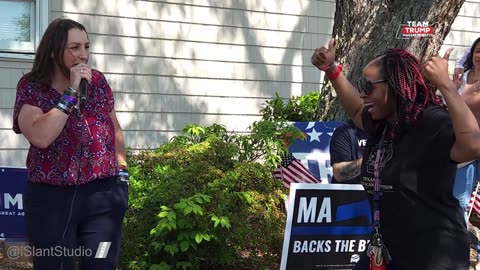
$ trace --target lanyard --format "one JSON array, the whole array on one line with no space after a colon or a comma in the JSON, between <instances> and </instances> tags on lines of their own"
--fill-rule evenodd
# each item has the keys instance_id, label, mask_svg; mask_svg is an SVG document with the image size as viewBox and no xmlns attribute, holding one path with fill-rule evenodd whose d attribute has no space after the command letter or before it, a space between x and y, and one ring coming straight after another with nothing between
<instances>
[{"instance_id":1,"label":"lanyard","mask_svg":"<svg viewBox=\"0 0 480 270\"><path fill-rule=\"evenodd\" d=\"M380 220L380 211L379 207L382 194L380 186L381 185L380 174L381 166L386 150L383 149L384 142L386 130L386 126L382 133L378 146L376 153L376 157L374 167L374 182L373 197L374 227L375 231L373 235L371 248L373 248L369 251L370 261L370 270L385 270L387 265L389 264L392 259L388 250L383 241L380 232L379 234Z\"/></svg>"},{"instance_id":2,"label":"lanyard","mask_svg":"<svg viewBox=\"0 0 480 270\"><path fill-rule=\"evenodd\" d=\"M378 148L376 152L376 158L374 166L374 181L375 181L374 185L373 194L374 226L377 233L380 226L380 208L379 210L380 202L380 198L382 194L380 188L381 183L380 176L381 165L385 152L386 151L382 151L386 129L384 127L379 143Z\"/></svg>"}]
</instances>

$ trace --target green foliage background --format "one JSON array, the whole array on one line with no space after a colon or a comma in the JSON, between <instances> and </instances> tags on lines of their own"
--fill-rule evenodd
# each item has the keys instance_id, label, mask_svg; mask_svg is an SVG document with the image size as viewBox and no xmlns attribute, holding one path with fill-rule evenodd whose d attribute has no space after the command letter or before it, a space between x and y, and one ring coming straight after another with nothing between
<instances>
[{"instance_id":1,"label":"green foliage background","mask_svg":"<svg viewBox=\"0 0 480 270\"><path fill-rule=\"evenodd\" d=\"M274 179L271 173L280 159L280 155L286 152L286 146L295 139L304 139L304 134L287 121L314 121L318 115L318 93L312 93L301 97L297 97L284 101L277 96L274 100L266 101L261 111L263 119L250 125L251 134L241 135L229 132L221 125L203 127L193 124L187 126L180 135L153 151L145 151L136 155L129 155L130 185L129 207L124 222L121 262L121 269L279 269L286 215L284 210L285 198L288 192L280 181Z\"/></svg>"}]
</instances>

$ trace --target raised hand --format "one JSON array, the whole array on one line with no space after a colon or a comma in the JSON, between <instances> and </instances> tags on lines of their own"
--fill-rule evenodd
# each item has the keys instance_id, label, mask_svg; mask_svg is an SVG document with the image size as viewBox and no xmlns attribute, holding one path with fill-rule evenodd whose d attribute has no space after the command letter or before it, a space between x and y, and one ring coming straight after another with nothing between
<instances>
[{"instance_id":1,"label":"raised hand","mask_svg":"<svg viewBox=\"0 0 480 270\"><path fill-rule=\"evenodd\" d=\"M438 54L430 58L423 64L422 68L422 72L426 79L427 79L431 82L437 87L441 88L442 86L449 87L454 83L449 77L448 72L448 63L449 57L453 49L454 48L449 48L445 53L443 57L440 57Z\"/></svg>"},{"instance_id":2,"label":"raised hand","mask_svg":"<svg viewBox=\"0 0 480 270\"><path fill-rule=\"evenodd\" d=\"M454 72L453 77L454 83L456 84L458 88L460 87L463 80L464 72L464 68L454 68ZM460 84L457 83L459 82Z\"/></svg>"},{"instance_id":3,"label":"raised hand","mask_svg":"<svg viewBox=\"0 0 480 270\"><path fill-rule=\"evenodd\" d=\"M312 56L311 59L312 64L318 68L319 70L326 71L334 65L335 61L335 38L330 38L328 45L328 49L323 46L320 48L315 49L315 51Z\"/></svg>"},{"instance_id":4,"label":"raised hand","mask_svg":"<svg viewBox=\"0 0 480 270\"><path fill-rule=\"evenodd\" d=\"M90 83L91 83L92 75L91 69L87 64L81 63L70 68L70 86L79 92L79 87L80 81L83 77L84 78Z\"/></svg>"}]
</instances>

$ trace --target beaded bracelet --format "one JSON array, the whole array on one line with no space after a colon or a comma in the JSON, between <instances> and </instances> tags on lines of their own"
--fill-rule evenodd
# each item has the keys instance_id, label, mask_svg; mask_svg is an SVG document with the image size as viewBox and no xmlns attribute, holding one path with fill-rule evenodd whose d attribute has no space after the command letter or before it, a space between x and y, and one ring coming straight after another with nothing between
<instances>
[{"instance_id":1,"label":"beaded bracelet","mask_svg":"<svg viewBox=\"0 0 480 270\"><path fill-rule=\"evenodd\" d=\"M118 165L120 166L124 165L123 166L127 167L127 162L125 161L118 161Z\"/></svg>"},{"instance_id":2,"label":"beaded bracelet","mask_svg":"<svg viewBox=\"0 0 480 270\"><path fill-rule=\"evenodd\" d=\"M70 111L67 106L66 106L62 103L59 102L56 107L59 110L68 115L69 115Z\"/></svg>"},{"instance_id":3,"label":"beaded bracelet","mask_svg":"<svg viewBox=\"0 0 480 270\"><path fill-rule=\"evenodd\" d=\"M77 91L73 88L69 86L65 92L66 93L76 98L78 98L78 96L79 96Z\"/></svg>"}]
</instances>

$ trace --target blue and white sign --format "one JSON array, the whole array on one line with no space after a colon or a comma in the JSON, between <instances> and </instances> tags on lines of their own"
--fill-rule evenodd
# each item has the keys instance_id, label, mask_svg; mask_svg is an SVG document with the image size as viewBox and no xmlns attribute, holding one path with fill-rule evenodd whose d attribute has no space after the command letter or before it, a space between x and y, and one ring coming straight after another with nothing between
<instances>
[{"instance_id":1,"label":"blue and white sign","mask_svg":"<svg viewBox=\"0 0 480 270\"><path fill-rule=\"evenodd\" d=\"M23 193L25 188L27 177L27 171L25 168L5 167L0 167L0 239L9 239L13 240L17 239L19 240L26 239L23 204Z\"/></svg>"},{"instance_id":2,"label":"blue and white sign","mask_svg":"<svg viewBox=\"0 0 480 270\"><path fill-rule=\"evenodd\" d=\"M342 122L337 122L334 121L330 122L296 122L292 124L305 133L306 139L304 140L295 140L289 147L289 151L298 159L308 168L313 175L322 180L322 183L331 183L332 171L330 160L329 146L331 137L335 128L342 124Z\"/></svg>"},{"instance_id":3,"label":"blue and white sign","mask_svg":"<svg viewBox=\"0 0 480 270\"><path fill-rule=\"evenodd\" d=\"M367 195L362 186L358 184L315 184L295 183L290 186L289 204L281 264L281 270L297 270L352 269L362 253L367 250L372 228L372 218Z\"/></svg>"}]
</instances>

